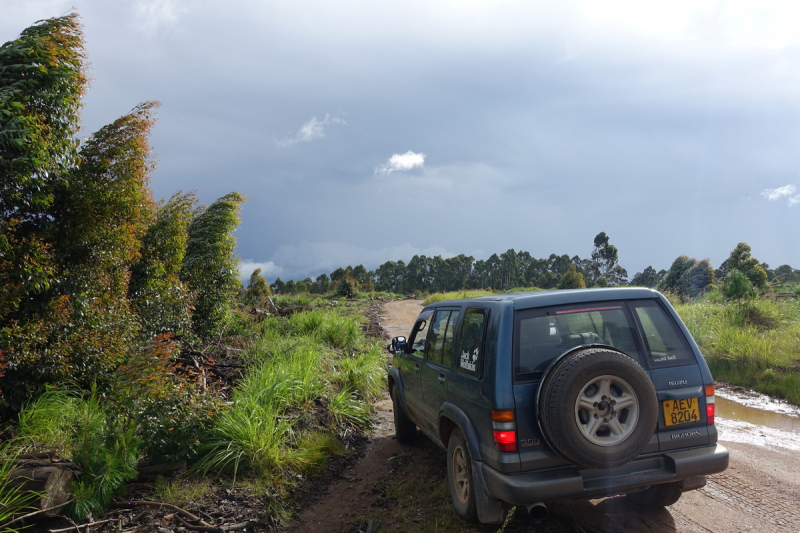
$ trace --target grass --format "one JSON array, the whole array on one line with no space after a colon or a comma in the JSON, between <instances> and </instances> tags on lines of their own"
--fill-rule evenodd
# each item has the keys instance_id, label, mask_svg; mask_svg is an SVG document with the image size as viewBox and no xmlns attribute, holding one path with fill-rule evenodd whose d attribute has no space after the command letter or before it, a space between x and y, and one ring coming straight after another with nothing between
<instances>
[{"instance_id":1,"label":"grass","mask_svg":"<svg viewBox=\"0 0 800 533\"><path fill-rule=\"evenodd\" d=\"M781 398L800 405L800 302L793 300L778 300L767 298L737 302L726 301L713 292L689 303L672 302L676 309L703 352L715 378Z\"/></svg>"},{"instance_id":2,"label":"grass","mask_svg":"<svg viewBox=\"0 0 800 533\"><path fill-rule=\"evenodd\" d=\"M343 453L336 437L338 427L345 425L367 426L371 413L368 401L380 392L386 367L385 357L379 345L370 345L362 333L358 317L343 314L344 309L319 307L287 317L267 317L254 332L250 349L243 357L250 367L233 392L230 406L221 412L205 449L206 454L199 466L201 472L239 476L244 472L267 485L280 485L292 478L288 473L316 472L329 456Z\"/></svg>"},{"instance_id":3,"label":"grass","mask_svg":"<svg viewBox=\"0 0 800 533\"><path fill-rule=\"evenodd\" d=\"M488 290L466 290L462 291L459 291L443 293L433 293L424 300L423 305L427 305L432 303L457 299L478 297L483 296L487 296L497 294L497 292Z\"/></svg>"}]
</instances>

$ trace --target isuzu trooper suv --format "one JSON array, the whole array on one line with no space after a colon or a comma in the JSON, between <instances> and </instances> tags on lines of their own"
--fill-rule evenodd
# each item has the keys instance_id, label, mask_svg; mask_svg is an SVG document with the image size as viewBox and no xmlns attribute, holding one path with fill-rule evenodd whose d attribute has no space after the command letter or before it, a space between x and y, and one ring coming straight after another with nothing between
<instances>
[{"instance_id":1,"label":"isuzu trooper suv","mask_svg":"<svg viewBox=\"0 0 800 533\"><path fill-rule=\"evenodd\" d=\"M394 337L389 349L395 354L388 378L398 441L407 442L415 437L417 427L447 452L448 481L453 505L460 516L486 523L501 523L508 505L526 506L535 519L547 514L543 501L570 498L586 499L623 494L641 506L660 507L674 504L684 492L704 487L707 475L727 469L729 452L717 442L713 378L696 344L669 302L658 292L640 287L520 293L440 302L425 306L408 337Z\"/></svg>"}]
</instances>

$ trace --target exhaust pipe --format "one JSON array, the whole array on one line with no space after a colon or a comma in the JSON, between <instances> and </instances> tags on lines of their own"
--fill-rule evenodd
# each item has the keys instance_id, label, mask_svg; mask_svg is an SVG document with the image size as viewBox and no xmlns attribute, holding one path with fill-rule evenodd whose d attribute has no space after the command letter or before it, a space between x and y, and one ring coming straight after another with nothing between
<instances>
[{"instance_id":1,"label":"exhaust pipe","mask_svg":"<svg viewBox=\"0 0 800 533\"><path fill-rule=\"evenodd\" d=\"M543 502L538 502L526 505L526 508L529 515L533 520L543 520L547 517L548 513L548 509Z\"/></svg>"}]
</instances>

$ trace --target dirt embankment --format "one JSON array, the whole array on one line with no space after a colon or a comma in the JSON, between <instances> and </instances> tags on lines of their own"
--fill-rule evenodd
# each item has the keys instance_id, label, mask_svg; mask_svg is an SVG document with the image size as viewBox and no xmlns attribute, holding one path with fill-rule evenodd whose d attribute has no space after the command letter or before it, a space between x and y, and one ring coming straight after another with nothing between
<instances>
[{"instance_id":1,"label":"dirt embankment","mask_svg":"<svg viewBox=\"0 0 800 533\"><path fill-rule=\"evenodd\" d=\"M760 532L799 532L800 525L800 459L796 450L768 438L774 430L751 423L745 427L738 421L718 418L721 442L731 451L731 463L727 472L709 477L707 487L684 494L680 501L669 508L655 512L642 512L620 497L585 501L548 502L550 514L544 522L535 524L516 514L506 528L506 532L576 532L631 533L645 531L656 533L689 532L707 533ZM294 532L328 533L333 532L445 531L496 532L498 527L468 524L453 516L444 482L446 473L444 453L422 436L409 446L400 445L395 441L390 399L386 396L376 404L377 421L365 456L318 495L317 501L301 514L288 530ZM421 307L419 301L406 300L385 303L380 319L388 337L408 334ZM741 439L742 430L755 438ZM763 432L764 442L758 441L759 431Z\"/></svg>"}]
</instances>

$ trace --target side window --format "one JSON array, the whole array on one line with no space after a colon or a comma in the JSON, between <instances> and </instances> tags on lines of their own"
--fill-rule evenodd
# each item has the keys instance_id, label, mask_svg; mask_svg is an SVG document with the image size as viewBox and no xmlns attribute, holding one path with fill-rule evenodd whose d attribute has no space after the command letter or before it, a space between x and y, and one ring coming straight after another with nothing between
<instances>
[{"instance_id":1,"label":"side window","mask_svg":"<svg viewBox=\"0 0 800 533\"><path fill-rule=\"evenodd\" d=\"M427 318L431 315L427 317L418 319L412 332L409 342L411 346L411 350L413 354L419 357L425 357L426 347L426 339L429 330Z\"/></svg>"},{"instance_id":2,"label":"side window","mask_svg":"<svg viewBox=\"0 0 800 533\"><path fill-rule=\"evenodd\" d=\"M480 377L482 368L483 348L483 335L485 327L485 310L481 309L467 309L463 321L459 340L457 369L461 373L475 377Z\"/></svg>"},{"instance_id":3,"label":"side window","mask_svg":"<svg viewBox=\"0 0 800 533\"><path fill-rule=\"evenodd\" d=\"M436 312L434 319L432 320L430 338L430 345L427 357L429 360L448 365L451 363L455 325L460 314L459 311L441 310Z\"/></svg>"},{"instance_id":4,"label":"side window","mask_svg":"<svg viewBox=\"0 0 800 533\"><path fill-rule=\"evenodd\" d=\"M694 358L687 345L684 337L672 319L665 312L662 308L654 303L633 304L642 329L649 352L651 365L655 367L678 365L688 362L694 362Z\"/></svg>"}]
</instances>

